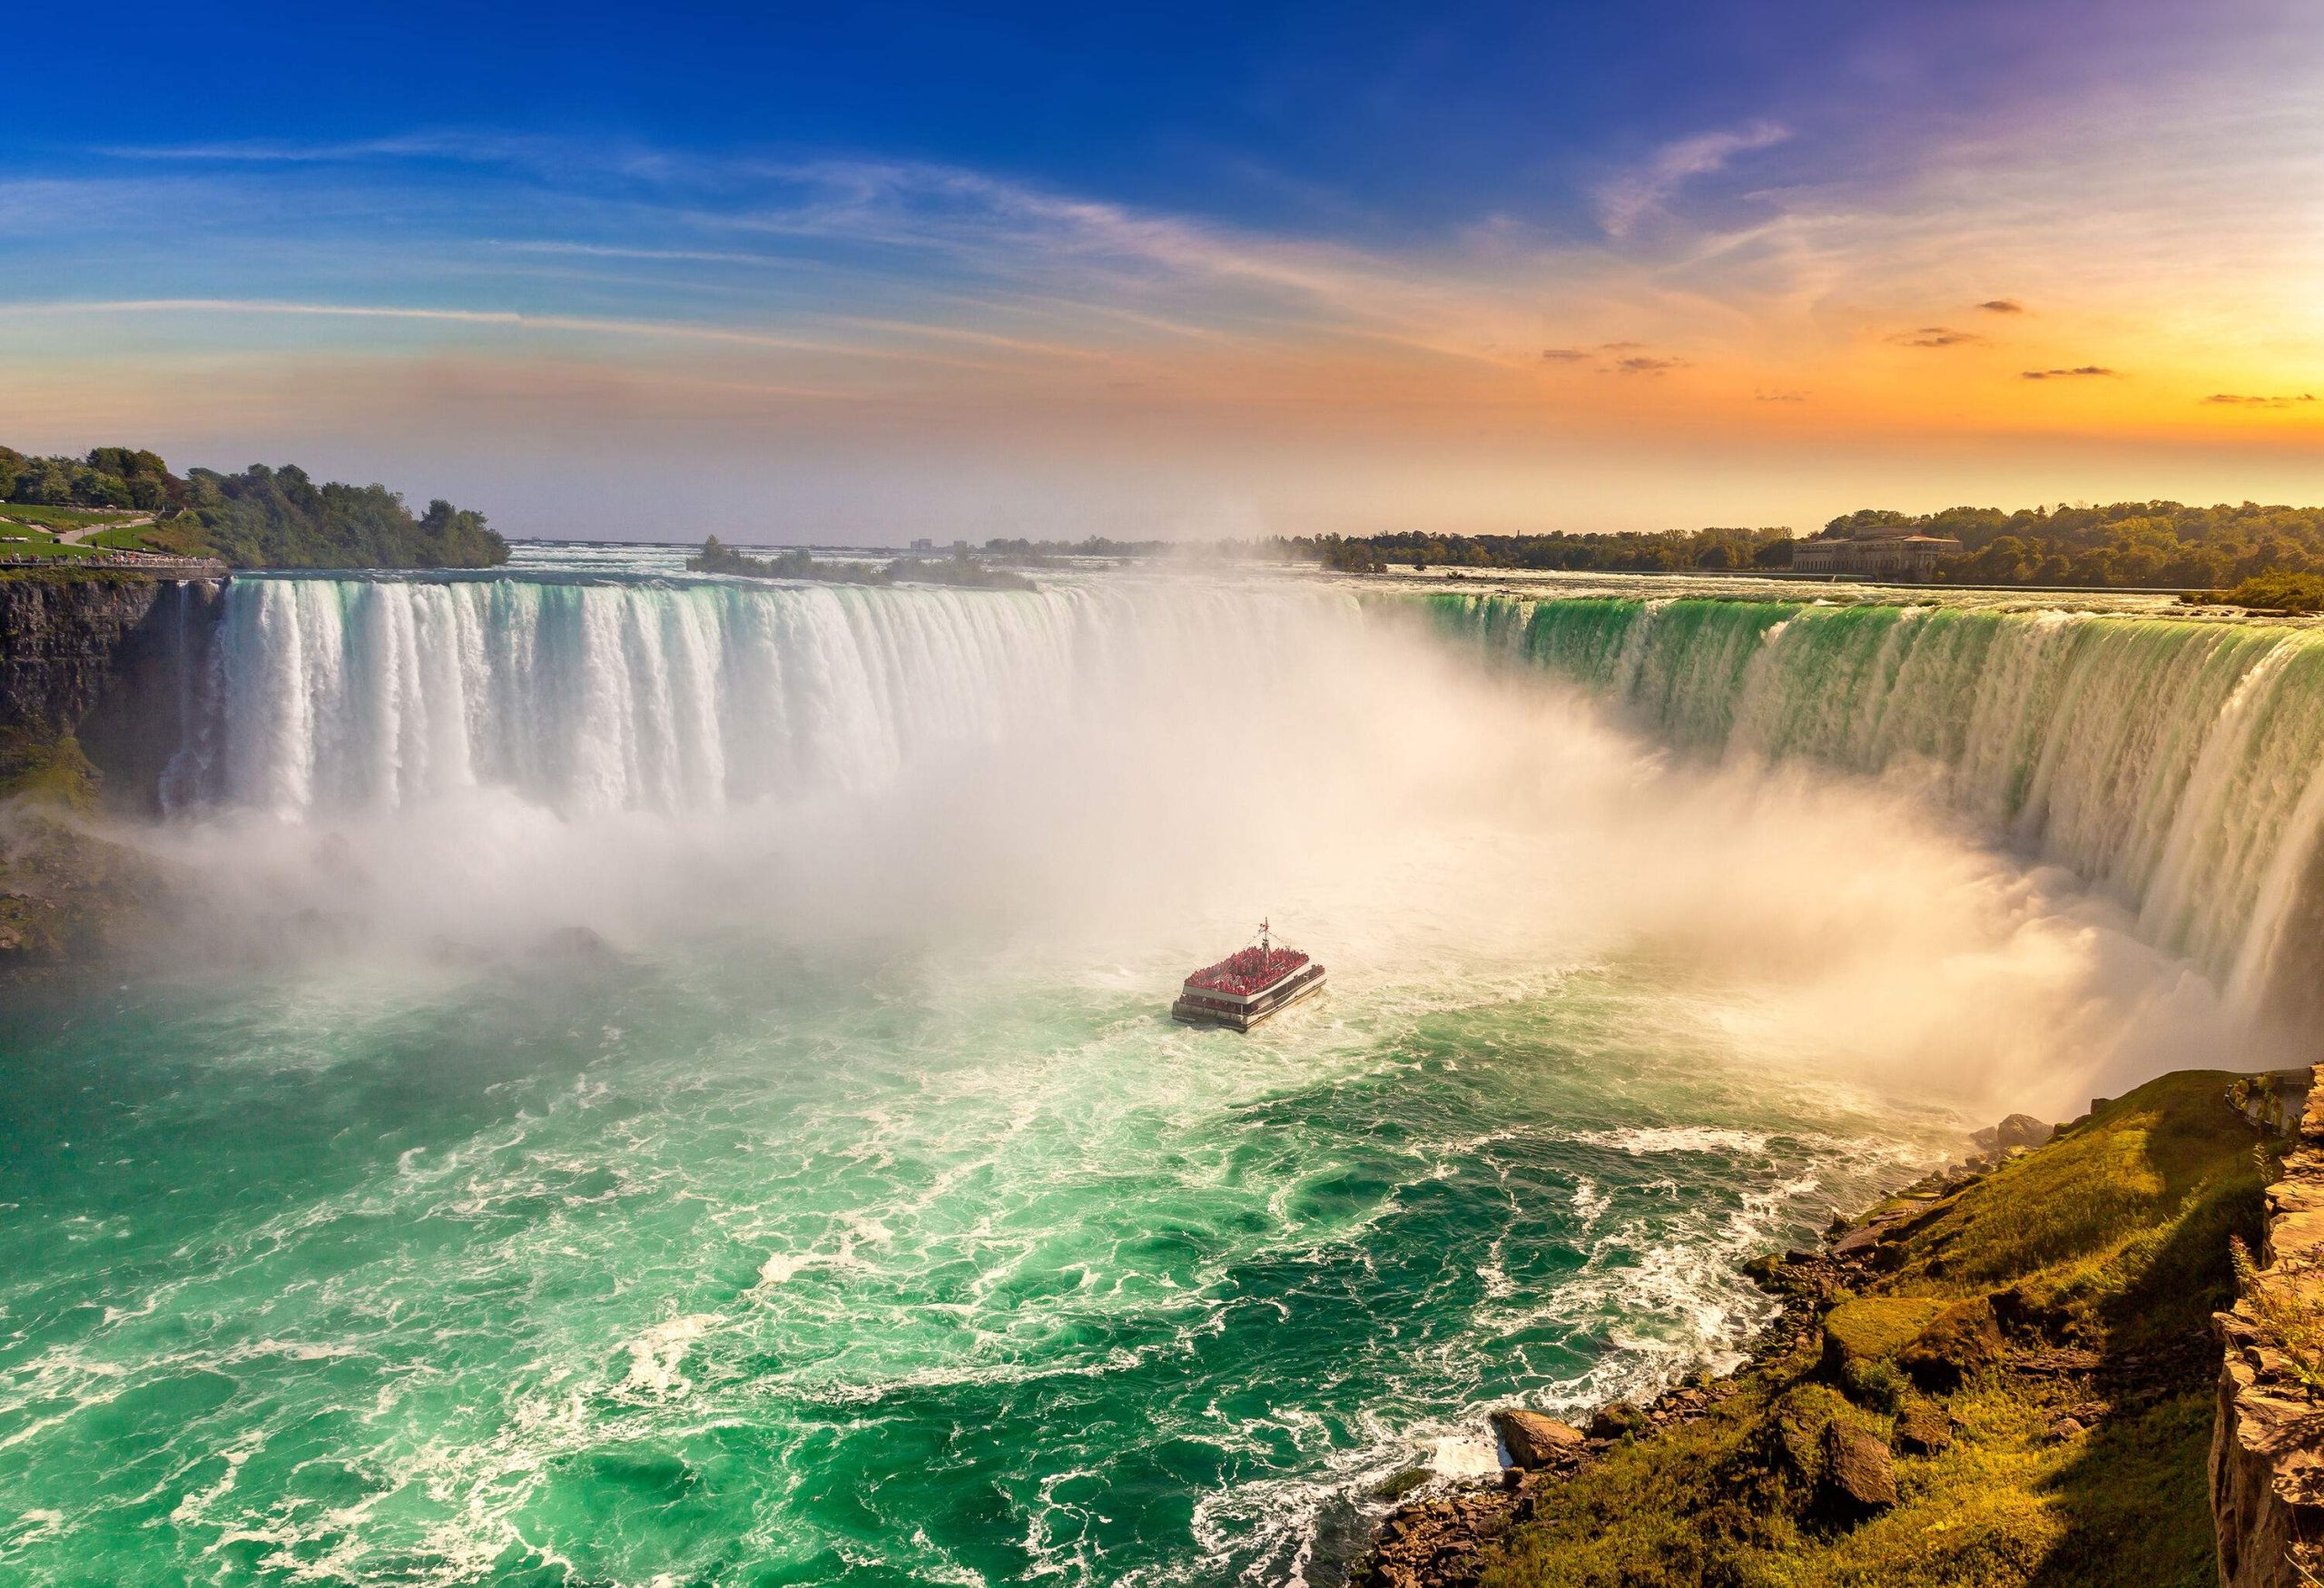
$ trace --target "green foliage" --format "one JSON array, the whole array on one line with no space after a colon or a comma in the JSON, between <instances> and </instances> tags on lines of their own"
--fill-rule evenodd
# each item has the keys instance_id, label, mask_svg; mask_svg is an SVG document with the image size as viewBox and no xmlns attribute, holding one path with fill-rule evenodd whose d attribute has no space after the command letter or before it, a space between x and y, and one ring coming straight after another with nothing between
<instances>
[{"instance_id":1,"label":"green foliage","mask_svg":"<svg viewBox=\"0 0 2324 1588\"><path fill-rule=\"evenodd\" d=\"M725 546L714 535L705 539L702 551L685 563L689 570L749 577L796 579L852 584L882 585L899 582L933 583L960 587L1030 590L1038 587L1019 574L985 567L962 552L945 558L900 558L883 567L863 563L820 561L804 548L783 548L768 558L748 555Z\"/></svg>"},{"instance_id":2,"label":"green foliage","mask_svg":"<svg viewBox=\"0 0 2324 1588\"><path fill-rule=\"evenodd\" d=\"M1833 529L1893 528L1962 541L1963 554L1939 561L1930 577L1939 581L2007 585L2034 583L2107 587L2221 587L2262 573L2324 571L2324 508L2244 504L2193 507L2164 500L2004 511L1964 507L1916 517L1870 509L1833 520Z\"/></svg>"},{"instance_id":3,"label":"green foliage","mask_svg":"<svg viewBox=\"0 0 2324 1588\"><path fill-rule=\"evenodd\" d=\"M784 548L770 557L753 557L724 544L714 535L707 538L700 553L686 562L688 570L747 577L780 578L858 584L887 583L889 572L872 564L819 561L805 548Z\"/></svg>"},{"instance_id":4,"label":"green foliage","mask_svg":"<svg viewBox=\"0 0 2324 1588\"><path fill-rule=\"evenodd\" d=\"M2292 572L2269 572L2250 577L2225 592L2206 592L2198 598L2260 610L2310 614L2324 610L2324 575Z\"/></svg>"},{"instance_id":5,"label":"green foliage","mask_svg":"<svg viewBox=\"0 0 2324 1588\"><path fill-rule=\"evenodd\" d=\"M201 527L201 538L231 566L283 567L449 567L494 566L507 560L507 543L487 527L481 515L437 500L416 519L398 495L379 485L314 484L296 465L274 469L257 464L231 477L197 469L187 475L187 496L196 504L185 513Z\"/></svg>"},{"instance_id":6,"label":"green foliage","mask_svg":"<svg viewBox=\"0 0 2324 1588\"><path fill-rule=\"evenodd\" d=\"M1862 508L1830 520L1825 532L1850 536L1888 530L1958 539L1963 553L1939 561L1929 577L1940 582L2005 585L2042 584L2217 589L2270 573L2324 574L2324 508L2222 504L2202 508L2159 500L2015 510L1963 507L1916 516L1882 508ZM1794 544L1787 528L1706 528L1689 531L1465 536L1405 532L1363 538L1306 537L1283 543L1288 550L1344 572L1378 572L1395 567L1666 572L1789 567ZM2280 600L2244 602L2293 610L2324 610L2324 592L2315 606L2297 607Z\"/></svg>"},{"instance_id":7,"label":"green foliage","mask_svg":"<svg viewBox=\"0 0 2324 1588\"><path fill-rule=\"evenodd\" d=\"M213 555L235 567L458 567L495 566L507 560L507 544L478 514L438 499L416 518L399 496L381 486L316 485L295 465L273 470L259 465L231 476L197 468L180 478L151 450L112 446L95 448L84 459L31 457L0 447L0 515L68 528L149 512L163 521L134 545L115 537L99 538L106 549L159 549L184 555Z\"/></svg>"},{"instance_id":8,"label":"green foliage","mask_svg":"<svg viewBox=\"0 0 2324 1588\"><path fill-rule=\"evenodd\" d=\"M1884 1358L1849 1366L1842 1372L1842 1386L1854 1402L1874 1412L1895 1415L1912 1398L1912 1384L1893 1360Z\"/></svg>"},{"instance_id":9,"label":"green foliage","mask_svg":"<svg viewBox=\"0 0 2324 1588\"><path fill-rule=\"evenodd\" d=\"M2318 1282L2324 1267L2310 1259L2282 1258L2263 1273L2257 1268L2248 1245L2239 1237L2233 1240L2231 1253L2234 1273L2244 1307L2263 1335L2280 1350L2294 1376L2313 1394L2324 1395L2324 1287Z\"/></svg>"},{"instance_id":10,"label":"green foliage","mask_svg":"<svg viewBox=\"0 0 2324 1588\"><path fill-rule=\"evenodd\" d=\"M1381 572L1392 567L1591 571L1672 572L1788 565L1791 536L1787 528L1709 528L1692 531L1469 536L1403 532L1364 538L1344 538L1334 535L1295 538L1284 543L1295 554L1310 557L1340 572Z\"/></svg>"},{"instance_id":11,"label":"green foliage","mask_svg":"<svg viewBox=\"0 0 2324 1588\"><path fill-rule=\"evenodd\" d=\"M21 800L84 812L94 807L101 776L74 737L46 739L16 728L0 733L0 803Z\"/></svg>"},{"instance_id":12,"label":"green foliage","mask_svg":"<svg viewBox=\"0 0 2324 1588\"><path fill-rule=\"evenodd\" d=\"M1889 1358L1908 1345L1938 1316L1945 1305L1942 1300L1925 1297L1871 1297L1848 1300L1833 1308L1825 1320L1827 1361L1836 1368Z\"/></svg>"}]
</instances>

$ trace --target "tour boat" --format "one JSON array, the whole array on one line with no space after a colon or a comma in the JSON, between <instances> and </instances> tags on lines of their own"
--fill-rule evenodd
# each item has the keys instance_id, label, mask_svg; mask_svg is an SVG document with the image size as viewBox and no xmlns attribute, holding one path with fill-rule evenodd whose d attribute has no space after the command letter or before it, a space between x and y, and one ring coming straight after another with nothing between
<instances>
[{"instance_id":1,"label":"tour boat","mask_svg":"<svg viewBox=\"0 0 2324 1588\"><path fill-rule=\"evenodd\" d=\"M1268 923L1262 922L1258 942L1187 976L1171 1011L1173 1020L1190 1024L1216 1024L1245 1032L1269 1017L1322 990L1326 970L1304 952L1271 942Z\"/></svg>"}]
</instances>

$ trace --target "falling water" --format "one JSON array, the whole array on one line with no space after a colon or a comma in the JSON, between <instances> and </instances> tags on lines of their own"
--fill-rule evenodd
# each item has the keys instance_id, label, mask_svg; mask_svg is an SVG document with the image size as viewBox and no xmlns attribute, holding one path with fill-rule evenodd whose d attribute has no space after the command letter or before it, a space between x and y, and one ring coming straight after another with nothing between
<instances>
[{"instance_id":1,"label":"falling water","mask_svg":"<svg viewBox=\"0 0 2324 1588\"><path fill-rule=\"evenodd\" d=\"M1092 700L1094 677L1119 686L1129 673L1195 666L1230 676L1257 664L1268 633L1295 609L1353 605L1337 597L1262 599L1218 587L1190 587L1160 601L1088 583L1030 593L490 579L451 583L256 579L232 587L210 679L211 725L173 771L179 809L207 804L261 807L285 815L352 809L389 810L481 785L508 787L566 814L700 811L765 796L871 788L924 750L955 738L1001 735L1015 723L1065 712Z\"/></svg>"},{"instance_id":2,"label":"falling water","mask_svg":"<svg viewBox=\"0 0 2324 1588\"><path fill-rule=\"evenodd\" d=\"M1444 631L1586 684L1680 745L1729 757L1803 758L1866 774L1915 765L1934 768L1947 801L1989 830L2111 892L2134 909L2150 941L2187 954L2249 1001L2290 969L2279 962L2309 875L2324 802L2324 634L2299 627L2054 610L1592 597L1534 602L1460 596L1432 598Z\"/></svg>"}]
</instances>

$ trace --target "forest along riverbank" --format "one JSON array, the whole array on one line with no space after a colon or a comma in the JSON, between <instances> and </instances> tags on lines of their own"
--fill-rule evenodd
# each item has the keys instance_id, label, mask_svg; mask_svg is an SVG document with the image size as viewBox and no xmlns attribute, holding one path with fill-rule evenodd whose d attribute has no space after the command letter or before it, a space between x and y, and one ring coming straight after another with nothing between
<instances>
[{"instance_id":1,"label":"forest along riverbank","mask_svg":"<svg viewBox=\"0 0 2324 1588\"><path fill-rule=\"evenodd\" d=\"M2254 1077L2190 1070L2157 1079L2027 1147L2027 1121L2009 1121L1983 1166L1931 1177L1833 1230L1820 1248L1762 1257L1749 1269L1783 1304L1742 1368L1728 1378L1689 1377L1650 1406L1609 1406L1581 1430L1517 1407L1494 1416L1510 1465L1499 1484L1424 1495L1393 1512L1354 1577L1368 1588L1556 1588L1646 1582L1688 1584L1768 1580L1780 1557L1783 1582L2212 1583L2219 1556L2206 1478L2220 1364L2210 1317L2235 1297L2230 1238L2259 1241L2263 1189L2286 1145L2307 1072Z\"/></svg>"}]
</instances>

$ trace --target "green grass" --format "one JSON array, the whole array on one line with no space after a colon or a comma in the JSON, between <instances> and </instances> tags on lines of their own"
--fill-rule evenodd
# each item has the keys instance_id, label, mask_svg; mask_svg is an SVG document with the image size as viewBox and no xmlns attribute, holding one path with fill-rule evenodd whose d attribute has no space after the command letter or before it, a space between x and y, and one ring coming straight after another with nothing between
<instances>
[{"instance_id":1,"label":"green grass","mask_svg":"<svg viewBox=\"0 0 2324 1588\"><path fill-rule=\"evenodd\" d=\"M0 517L24 523L53 528L74 529L98 524L113 523L147 515L130 509L100 509L19 503L0 503Z\"/></svg>"},{"instance_id":2,"label":"green grass","mask_svg":"<svg viewBox=\"0 0 2324 1588\"><path fill-rule=\"evenodd\" d=\"M1617 1447L1573 1479L1540 1489L1532 1522L1513 1530L1486 1571L1486 1588L1597 1588L1651 1584L1759 1588L2094 1588L2100 1584L2208 1588L2217 1576L2206 1475L2217 1357L2207 1314L2232 1297L2230 1236L2255 1237L2261 1180L2253 1132L2224 1100L2232 1075L2204 1070L2151 1081L2047 1146L2012 1161L1921 1215L1905 1240L1906 1262L1829 1313L1838 1349L1815 1340L1745 1374L1738 1392L1701 1422ZM1908 1391L1892 1368L1862 1369L1906 1349L1937 1317L1976 1316L1997 1295L2022 1348L2073 1344L2096 1354L2097 1373L2079 1382L1976 1366L1941 1403L1955 1428L1951 1446L1935 1455L1896 1456L1899 1504L1854 1528L1821 1516L1813 1504L1817 1435L1834 1418L1884 1435ZM2049 1435L2060 1415L2090 1397L2112 1398L2116 1409L2092 1431L2060 1441Z\"/></svg>"},{"instance_id":3,"label":"green grass","mask_svg":"<svg viewBox=\"0 0 2324 1588\"><path fill-rule=\"evenodd\" d=\"M103 549L142 551L153 548L147 529L143 528L103 530L88 537L84 543Z\"/></svg>"},{"instance_id":4,"label":"green grass","mask_svg":"<svg viewBox=\"0 0 2324 1588\"><path fill-rule=\"evenodd\" d=\"M21 730L0 732L0 803L18 800L82 811L94 806L101 776L73 736L47 740Z\"/></svg>"},{"instance_id":5,"label":"green grass","mask_svg":"<svg viewBox=\"0 0 2324 1588\"><path fill-rule=\"evenodd\" d=\"M99 548L79 544L61 542L44 538L39 539L0 539L0 557L33 557L68 559L98 557L103 555Z\"/></svg>"},{"instance_id":6,"label":"green grass","mask_svg":"<svg viewBox=\"0 0 2324 1588\"><path fill-rule=\"evenodd\" d=\"M1946 1305L1941 1299L1922 1297L1873 1297L1848 1300L1835 1307L1825 1319L1827 1342L1837 1356L1852 1363L1867 1363L1892 1356L1913 1341Z\"/></svg>"}]
</instances>

